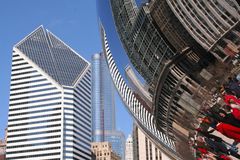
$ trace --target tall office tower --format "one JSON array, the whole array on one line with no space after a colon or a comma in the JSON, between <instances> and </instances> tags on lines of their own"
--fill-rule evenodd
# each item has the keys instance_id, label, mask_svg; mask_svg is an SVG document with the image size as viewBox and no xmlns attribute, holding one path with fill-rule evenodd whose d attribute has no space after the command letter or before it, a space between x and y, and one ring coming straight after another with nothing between
<instances>
[{"instance_id":1,"label":"tall office tower","mask_svg":"<svg viewBox=\"0 0 240 160\"><path fill-rule=\"evenodd\" d=\"M126 148L125 155L125 160L133 160L133 140L131 135L129 135L126 141L126 146L125 144Z\"/></svg>"},{"instance_id":2,"label":"tall office tower","mask_svg":"<svg viewBox=\"0 0 240 160\"><path fill-rule=\"evenodd\" d=\"M153 0L149 1L129 0L102 0L101 2L97 2L102 39L103 52L105 55L114 84L126 107L138 124L148 135L162 146L162 150L173 159L193 159L194 154L188 144L188 137L191 133L195 122L197 122L196 118L211 100L213 92L217 91L218 81L223 85L226 81L226 77L232 76L238 73L240 39L240 7L238 1L234 0L216 0L212 1L196 0L183 0L179 1L173 0ZM182 150L183 146L189 147L187 150Z\"/></svg>"},{"instance_id":3,"label":"tall office tower","mask_svg":"<svg viewBox=\"0 0 240 160\"><path fill-rule=\"evenodd\" d=\"M96 142L100 142L107 141L111 143L112 145L113 150L117 153L123 158L124 158L125 152L125 138L122 132L116 130L115 113L114 91L114 87L108 70L106 60L105 62L104 54L100 53L101 54L94 54L92 57L92 106L93 110L92 114L93 136L93 141Z\"/></svg>"},{"instance_id":4,"label":"tall office tower","mask_svg":"<svg viewBox=\"0 0 240 160\"><path fill-rule=\"evenodd\" d=\"M11 80L10 101L8 123L7 148L7 159L12 159L16 160L25 159L60 159L91 159L91 77L90 63L88 62L53 34L40 26L13 47Z\"/></svg>"},{"instance_id":5,"label":"tall office tower","mask_svg":"<svg viewBox=\"0 0 240 160\"><path fill-rule=\"evenodd\" d=\"M114 87L112 83L111 77L110 77L106 62L105 61L104 56L101 52L100 54L94 54L92 57L92 97L93 118L93 141L97 142L102 141L104 141L104 133L105 131L109 131L116 130L115 121L115 112L114 91Z\"/></svg>"}]
</instances>

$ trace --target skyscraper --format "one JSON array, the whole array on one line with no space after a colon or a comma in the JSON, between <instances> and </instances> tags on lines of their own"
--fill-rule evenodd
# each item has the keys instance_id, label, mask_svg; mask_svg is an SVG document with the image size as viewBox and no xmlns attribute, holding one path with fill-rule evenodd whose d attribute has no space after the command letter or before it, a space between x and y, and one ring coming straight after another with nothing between
<instances>
[{"instance_id":1,"label":"skyscraper","mask_svg":"<svg viewBox=\"0 0 240 160\"><path fill-rule=\"evenodd\" d=\"M133 160L133 140L131 135L129 135L126 141L126 146L125 144L126 148L125 155L125 160Z\"/></svg>"},{"instance_id":2,"label":"skyscraper","mask_svg":"<svg viewBox=\"0 0 240 160\"><path fill-rule=\"evenodd\" d=\"M105 62L104 54L100 53L101 54L94 54L92 57L92 102L93 114L92 119L93 123L93 141L96 142L100 142L107 141L111 143L112 145L113 150L117 153L123 158L124 158L125 152L125 138L123 133L119 131L116 130L115 113L114 91L114 87L108 70L106 60Z\"/></svg>"},{"instance_id":3,"label":"skyscraper","mask_svg":"<svg viewBox=\"0 0 240 160\"><path fill-rule=\"evenodd\" d=\"M114 90L111 78L107 69L107 65L104 58L102 53L98 54L94 54L92 57L92 93L93 99L92 97L93 118L93 141L104 141L104 131L111 131L116 129L115 122L115 111L114 94Z\"/></svg>"},{"instance_id":4,"label":"skyscraper","mask_svg":"<svg viewBox=\"0 0 240 160\"><path fill-rule=\"evenodd\" d=\"M10 101L8 123L7 148L7 159L85 159L91 159L91 77L91 73L90 64L57 37L40 26L13 47L11 80Z\"/></svg>"}]
</instances>

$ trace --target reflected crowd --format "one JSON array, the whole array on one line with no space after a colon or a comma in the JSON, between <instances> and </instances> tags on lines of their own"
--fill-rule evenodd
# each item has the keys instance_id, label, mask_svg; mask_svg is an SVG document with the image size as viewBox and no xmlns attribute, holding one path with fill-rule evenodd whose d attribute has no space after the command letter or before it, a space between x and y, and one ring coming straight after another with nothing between
<instances>
[{"instance_id":1,"label":"reflected crowd","mask_svg":"<svg viewBox=\"0 0 240 160\"><path fill-rule=\"evenodd\" d=\"M194 133L190 138L190 144L193 148L194 154L197 160L231 160L235 158L240 159L240 155L238 152L239 148L238 145L240 142L240 74L229 77L227 82L223 84L218 84L217 89L213 95L211 105L201 110L201 113L198 117L198 122L196 125Z\"/></svg>"}]
</instances>

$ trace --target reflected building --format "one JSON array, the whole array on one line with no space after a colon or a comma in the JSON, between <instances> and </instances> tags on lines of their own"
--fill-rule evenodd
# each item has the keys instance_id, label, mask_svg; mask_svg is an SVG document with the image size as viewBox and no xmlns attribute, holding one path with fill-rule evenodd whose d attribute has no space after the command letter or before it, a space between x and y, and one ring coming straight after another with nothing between
<instances>
[{"instance_id":1,"label":"reflected building","mask_svg":"<svg viewBox=\"0 0 240 160\"><path fill-rule=\"evenodd\" d=\"M102 0L98 5L103 47L114 84L123 100L129 112L135 119L138 125L146 132L148 136L157 141L162 147L162 151L173 159L191 159L191 151L188 153L181 151L182 144L187 145L188 136L193 127L194 119L199 114L201 110L211 98L211 94L218 89L216 87L217 82L224 83L227 77L234 74L239 63L240 32L240 8L239 3L235 0L196 1L154 0L140 3L134 0Z\"/></svg>"},{"instance_id":2,"label":"reflected building","mask_svg":"<svg viewBox=\"0 0 240 160\"><path fill-rule=\"evenodd\" d=\"M77 53L57 37L49 31L40 26L13 47L10 98L9 107L7 144L6 155L7 159L85 159L91 159L91 135L92 131L91 120L91 70L90 63L83 58Z\"/></svg>"},{"instance_id":3,"label":"reflected building","mask_svg":"<svg viewBox=\"0 0 240 160\"><path fill-rule=\"evenodd\" d=\"M133 160L144 160L142 159L151 160L172 160L167 155L162 152L161 148L158 147L158 143L155 143L152 139L148 137L144 131L135 124L133 126L133 144L132 144L134 149L133 156Z\"/></svg>"},{"instance_id":4,"label":"reflected building","mask_svg":"<svg viewBox=\"0 0 240 160\"><path fill-rule=\"evenodd\" d=\"M120 155L120 159L124 160L125 154L125 136L123 132L121 131L115 130L111 130L113 131L108 132L110 131L105 131L105 141L110 142L113 150L119 157Z\"/></svg>"},{"instance_id":5,"label":"reflected building","mask_svg":"<svg viewBox=\"0 0 240 160\"><path fill-rule=\"evenodd\" d=\"M120 131L116 130L115 104L114 97L114 93L115 89L112 82L104 55L103 53L102 53L92 55L92 112L93 138L93 142L102 142L106 141L111 143L113 150L124 159L125 155L125 138L124 134Z\"/></svg>"},{"instance_id":6,"label":"reflected building","mask_svg":"<svg viewBox=\"0 0 240 160\"><path fill-rule=\"evenodd\" d=\"M167 1L163 1L157 0L149 4L150 6L151 13L158 27L174 46L181 50L181 48L187 45L193 47L196 45L190 42L196 42L208 52L212 54L218 59L222 61L227 61L233 56L239 53L239 30L240 26L239 21L239 4L234 0L226 0L222 1L218 0L212 1L200 1L194 0L181 2L177 2L173 0ZM196 41L192 41L193 38ZM182 34L187 33L184 35Z\"/></svg>"},{"instance_id":7,"label":"reflected building","mask_svg":"<svg viewBox=\"0 0 240 160\"><path fill-rule=\"evenodd\" d=\"M126 145L124 146L126 146L125 159L126 160L133 160L133 140L131 135L129 135L126 141Z\"/></svg>"},{"instance_id":8,"label":"reflected building","mask_svg":"<svg viewBox=\"0 0 240 160\"><path fill-rule=\"evenodd\" d=\"M95 158L92 159L95 160L120 160L121 158L118 154L114 152L112 148L111 143L107 142L92 142L91 147L92 153L93 153Z\"/></svg>"}]
</instances>

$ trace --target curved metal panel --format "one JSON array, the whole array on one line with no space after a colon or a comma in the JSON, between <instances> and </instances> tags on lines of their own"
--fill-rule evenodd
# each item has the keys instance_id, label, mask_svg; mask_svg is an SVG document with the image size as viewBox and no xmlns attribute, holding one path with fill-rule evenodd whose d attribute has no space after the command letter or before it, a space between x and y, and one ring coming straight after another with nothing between
<instances>
[{"instance_id":1,"label":"curved metal panel","mask_svg":"<svg viewBox=\"0 0 240 160\"><path fill-rule=\"evenodd\" d=\"M103 28L102 29L102 34L104 46L104 52L109 68L111 77L112 77L114 84L126 107L129 112L134 118L137 122L144 130L149 136L161 144L163 150L175 159L180 159L176 152L175 145L174 141L173 141L164 134L158 130L156 128L153 115L147 110L145 108L137 98L132 91L128 86L122 77L116 65L109 47L106 34Z\"/></svg>"}]
</instances>

